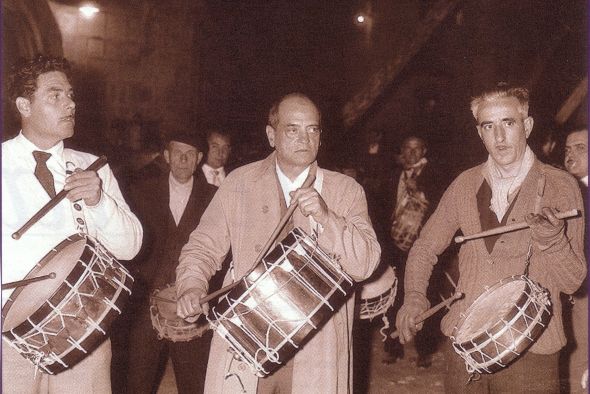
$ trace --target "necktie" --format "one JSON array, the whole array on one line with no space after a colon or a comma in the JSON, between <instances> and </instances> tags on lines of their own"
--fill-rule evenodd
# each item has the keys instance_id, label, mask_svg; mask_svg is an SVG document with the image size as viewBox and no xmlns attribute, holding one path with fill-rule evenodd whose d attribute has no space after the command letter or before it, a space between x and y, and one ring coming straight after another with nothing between
<instances>
[{"instance_id":1,"label":"necktie","mask_svg":"<svg viewBox=\"0 0 590 394\"><path fill-rule=\"evenodd\" d=\"M51 157L50 153L39 151L33 151L33 155L37 163L34 172L35 175L39 181L50 197L54 197L56 194L54 184L54 179L52 174L48 168L46 164L47 160Z\"/></svg>"},{"instance_id":2,"label":"necktie","mask_svg":"<svg viewBox=\"0 0 590 394\"><path fill-rule=\"evenodd\" d=\"M218 187L219 187L221 183L219 175L220 171L218 170L213 170L213 184Z\"/></svg>"}]
</instances>

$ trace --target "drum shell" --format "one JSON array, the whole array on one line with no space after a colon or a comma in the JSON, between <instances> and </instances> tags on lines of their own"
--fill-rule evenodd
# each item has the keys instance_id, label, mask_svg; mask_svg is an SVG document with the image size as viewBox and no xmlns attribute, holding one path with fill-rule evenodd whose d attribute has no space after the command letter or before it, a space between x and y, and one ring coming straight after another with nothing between
<instances>
[{"instance_id":1,"label":"drum shell","mask_svg":"<svg viewBox=\"0 0 590 394\"><path fill-rule=\"evenodd\" d=\"M537 340L549 323L552 311L548 296L529 279L523 276L514 276L503 280L489 289L486 293L482 294L466 312L467 317L471 308L484 298L495 292L499 292L502 286L516 280L522 280L526 282L524 290L515 302L510 315L507 319L499 318L493 326L484 330L473 338L459 343L455 340L458 338L466 318L462 319L454 329L451 337L455 350L473 367L480 373L495 373L513 362ZM536 297L546 299L546 302L538 302Z\"/></svg>"},{"instance_id":2,"label":"drum shell","mask_svg":"<svg viewBox=\"0 0 590 394\"><path fill-rule=\"evenodd\" d=\"M229 343L234 352L250 365L254 372L260 376L265 376L273 372L292 357L331 317L342 305L350 295L353 282L325 253L312 244L302 230L296 228L278 245L226 295L221 298L217 306L212 309L216 331ZM297 245L304 249L307 254L302 256L293 251L284 253L281 247ZM272 286L282 289L268 296L265 289ZM319 300L313 292L319 293L324 300ZM313 264L307 260L312 254L314 258ZM285 263L284 256L288 256L289 264ZM282 268L286 264L291 271ZM265 348L268 352L261 349L261 342Z\"/></svg>"},{"instance_id":3,"label":"drum shell","mask_svg":"<svg viewBox=\"0 0 590 394\"><path fill-rule=\"evenodd\" d=\"M18 307L19 295L24 288L16 288L2 309L3 324L2 335L20 354L48 374L57 374L75 365L86 357L105 340L112 324L127 304L133 283L133 279L127 270L102 246L88 237L77 234L67 238L46 255L29 273L26 278L35 277L39 271L52 264L54 259L67 246L77 242L86 242L82 252L63 282L44 303L25 320L9 329L5 326L10 317L11 309ZM95 255L92 250L99 251Z\"/></svg>"},{"instance_id":4,"label":"drum shell","mask_svg":"<svg viewBox=\"0 0 590 394\"><path fill-rule=\"evenodd\" d=\"M398 283L394 268L389 265L384 265L383 268L378 269L369 280L362 283L362 288L360 294L360 299L357 306L359 318L371 320L376 317L385 314L395 301L397 293L397 287Z\"/></svg>"},{"instance_id":5,"label":"drum shell","mask_svg":"<svg viewBox=\"0 0 590 394\"><path fill-rule=\"evenodd\" d=\"M202 336L209 326L202 314L196 322L190 323L175 315L176 304L168 303L164 301L160 301L155 297L169 298L176 301L176 293L175 284L169 284L162 288L154 290L150 299L150 315L152 326L158 335L158 339L165 339L174 342L186 342ZM171 318L167 317L173 314L175 317Z\"/></svg>"}]
</instances>

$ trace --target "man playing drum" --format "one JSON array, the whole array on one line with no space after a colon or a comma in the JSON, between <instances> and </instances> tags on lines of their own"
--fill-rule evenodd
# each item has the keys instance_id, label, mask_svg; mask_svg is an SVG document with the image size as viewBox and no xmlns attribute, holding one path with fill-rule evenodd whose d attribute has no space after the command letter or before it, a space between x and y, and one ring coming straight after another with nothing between
<instances>
[{"instance_id":1,"label":"man playing drum","mask_svg":"<svg viewBox=\"0 0 590 394\"><path fill-rule=\"evenodd\" d=\"M416 317L429 308L426 292L430 275L438 257L450 243L458 229L466 235L525 220L530 228L467 242L460 249L458 291L465 294L465 298L455 303L441 322L441 329L446 336L450 336L467 308L490 287L507 277L527 273L527 255L530 251L529 277L549 291L553 310L551 320L539 339L516 361L498 372L474 377L469 384L464 361L446 344L446 360L445 389L446 393L477 392L559 392L558 363L559 351L565 344L561 310L560 293L570 294L577 290L586 274L583 250L584 219L580 216L567 221L556 219L556 213L574 209L583 210L582 199L575 179L565 172L539 162L526 143L533 127L533 119L528 114L528 91L520 87L511 87L502 83L472 99L471 110L477 122L477 130L489 154L487 161L462 173L449 187L410 251L406 266L404 303L397 316L396 323L402 343L410 341L421 327L416 325ZM496 311L492 310L487 314L493 316Z\"/></svg>"},{"instance_id":2,"label":"man playing drum","mask_svg":"<svg viewBox=\"0 0 590 394\"><path fill-rule=\"evenodd\" d=\"M84 171L97 157L65 147L63 141L74 134L75 106L73 91L70 81L70 66L65 59L39 56L15 66L10 76L10 94L21 117L21 131L18 136L2 144L2 280L6 282L21 280L46 254L67 237L82 231L98 240L117 258L126 260L134 257L140 249L142 238L142 227L122 197L117 182L108 166L96 171ZM75 366L56 375L49 375L36 370L35 366L5 343L2 349L2 393L111 393L110 375L111 345L108 339ZM63 200L18 239L12 239L11 235L62 189L67 190L67 199ZM2 290L2 305L7 302L12 290Z\"/></svg>"},{"instance_id":3,"label":"man playing drum","mask_svg":"<svg viewBox=\"0 0 590 394\"><path fill-rule=\"evenodd\" d=\"M346 273L356 280L362 280L370 276L379 261L380 248L368 216L365 196L361 187L352 178L317 167L316 158L320 144L321 118L317 106L305 95L294 93L284 97L274 104L270 110L266 132L270 144L275 150L265 159L236 169L225 179L181 253L176 280L179 303L178 315L190 317L201 313L200 299L207 294L207 282L221 266L222 261L231 248L233 255L234 278L240 279L257 263L256 257L291 203L297 203L298 207L283 232L283 237L292 227L300 227L309 235L316 235L320 247L334 255ZM352 393L351 334L354 310L352 296L327 322L296 355L272 375L258 379L242 361L235 360L220 336L214 336L208 366L205 391L212 393L311 393ZM310 171L317 170L313 187L301 187ZM226 284L232 280L227 276Z\"/></svg>"},{"instance_id":4,"label":"man playing drum","mask_svg":"<svg viewBox=\"0 0 590 394\"><path fill-rule=\"evenodd\" d=\"M152 324L149 294L174 283L176 267L181 248L187 241L190 233L194 230L217 188L209 184L197 166L203 157L205 142L198 136L186 133L174 133L169 139L163 154L171 170L158 177L140 180L131 186L131 202L145 229L144 246L138 257L134 304L137 310L130 328L129 343L129 367L127 383L127 391L131 393L148 393L156 391L167 357L161 357L168 354L172 360L179 393L198 393L203 391L208 354L212 334L210 330L200 336L209 324L205 321L199 323L204 329L198 330L197 323L193 324L194 330L189 330L189 323L185 323L187 333L194 331L194 338L159 338ZM161 306L176 311L176 303L163 301ZM185 322L179 317L180 324Z\"/></svg>"}]
</instances>

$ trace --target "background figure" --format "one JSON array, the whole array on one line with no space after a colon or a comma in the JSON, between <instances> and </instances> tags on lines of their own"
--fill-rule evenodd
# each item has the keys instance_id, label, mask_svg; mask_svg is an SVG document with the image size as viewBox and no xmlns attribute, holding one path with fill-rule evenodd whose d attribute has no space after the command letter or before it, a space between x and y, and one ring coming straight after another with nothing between
<instances>
[{"instance_id":1,"label":"background figure","mask_svg":"<svg viewBox=\"0 0 590 394\"><path fill-rule=\"evenodd\" d=\"M128 351L129 357L127 393L149 393L157 391L167 360L171 358L179 393L193 394L203 392L207 361L212 331L208 330L201 336L188 341L176 342L166 339L159 339L150 317L150 294L157 289L162 289L175 282L175 272L181 248L187 241L190 234L198 224L215 191L215 187L209 185L197 167L203 156L204 144L197 136L184 133L177 133L171 136L163 154L171 170L157 177L140 180L131 186L131 204L145 228L144 246L133 267L136 279L133 308L135 312L131 322ZM203 315L198 324L208 325Z\"/></svg>"},{"instance_id":2,"label":"background figure","mask_svg":"<svg viewBox=\"0 0 590 394\"><path fill-rule=\"evenodd\" d=\"M561 356L565 357L563 364L568 366L569 388L571 393L587 393L588 386L588 285L587 278L575 293L564 304L564 323L568 339L568 343ZM565 156L564 163L566 170L578 180L584 203L584 209L587 209L588 179L588 130L586 128L573 130L567 136L565 147ZM588 236L586 232L584 245L588 248ZM588 254L586 249L585 257L587 263ZM584 211L587 220L587 213Z\"/></svg>"},{"instance_id":3,"label":"background figure","mask_svg":"<svg viewBox=\"0 0 590 394\"><path fill-rule=\"evenodd\" d=\"M445 192L437 208L424 227L408 256L404 281L404 303L397 316L396 325L400 332L400 341L407 344L423 325L416 325L416 317L428 309L430 303L426 296L426 290L436 258L445 250L458 230L468 235L514 222L526 221L530 228L466 242L461 245L459 256L459 279L456 290L464 294L464 298L454 303L440 324L443 334L450 336L469 306L490 287L511 276L527 273L529 278L549 291L553 314L546 328L535 343L520 357L503 369L493 374L477 374L477 378L466 385L469 377L464 360L454 350L449 342L446 346L445 362L447 367L445 391L453 394L465 392L491 393L498 392L520 392L555 393L559 391L559 351L565 344L560 297L561 292L570 294L578 289L587 272L583 254L584 219L579 217L568 220L567 226L554 213L575 208L582 209L583 202L576 181L566 172L542 163L536 158L526 143L534 124L528 113L528 91L520 87L511 87L502 83L471 100L471 109L477 124L477 131L489 154L487 161L460 174ZM474 333L491 327L472 327ZM490 310L490 321L500 311ZM539 193L540 185L544 185L543 193Z\"/></svg>"},{"instance_id":4,"label":"background figure","mask_svg":"<svg viewBox=\"0 0 590 394\"><path fill-rule=\"evenodd\" d=\"M10 77L10 95L20 115L22 129L18 136L2 143L2 282L10 282L23 279L44 256L71 235L82 232L95 238L118 259L132 259L140 249L143 228L122 197L117 181L108 165L96 171L84 170L98 158L93 155L64 147L64 140L73 136L75 121L75 106L73 89L70 83L70 64L64 59L40 55L13 66ZM2 347L2 393L110 393L111 342L107 340L76 365L56 375L49 375L39 370L6 343ZM67 197L35 224L16 241L10 236L62 189L68 191ZM13 290L2 290L3 306ZM58 288L50 281L42 282L52 289ZM72 262L64 258L64 265ZM65 170L75 167L73 173Z\"/></svg>"},{"instance_id":5,"label":"background figure","mask_svg":"<svg viewBox=\"0 0 590 394\"><path fill-rule=\"evenodd\" d=\"M179 298L179 316L192 316L201 312L200 299L207 294L207 282L216 271L231 248L235 278L242 278L256 263L257 256L292 202L298 205L278 242L291 229L299 227L308 234L317 233L317 241L322 248L337 257L343 269L356 281L369 277L379 261L380 249L368 216L366 202L362 188L349 177L317 167L316 158L320 144L321 118L318 108L308 97L298 93L283 97L270 108L266 133L269 143L275 150L267 158L236 169L223 182L182 252L177 270L177 291ZM225 341L217 334L212 342L206 381L206 393L273 393L277 392L308 393L312 392L347 393L351 391L351 336L354 302L352 296L295 355L273 374L259 380L246 364L234 358ZM310 171L317 171L313 187L301 187ZM232 279L226 278L225 285Z\"/></svg>"},{"instance_id":6,"label":"background figure","mask_svg":"<svg viewBox=\"0 0 590 394\"><path fill-rule=\"evenodd\" d=\"M402 142L399 159L400 167L396 168L387 184L385 211L389 219L386 244L384 248L388 263L396 268L396 274L399 279L398 292L395 303L388 313L392 326L396 315L403 302L403 280L408 252L423 225L437 206L439 200L446 186L444 171L426 158L427 146L424 139L415 135L408 135ZM436 318L428 320L428 329L418 336L413 344L418 355L417 366L422 367L429 367L431 363L431 355L436 348L437 338ZM404 350L398 339L388 339L384 345L388 356L384 361L390 363L404 357ZM433 302L438 301L442 286L434 286L434 290L429 292L429 300ZM436 273L437 283L442 279L439 269Z\"/></svg>"},{"instance_id":7,"label":"background figure","mask_svg":"<svg viewBox=\"0 0 590 394\"><path fill-rule=\"evenodd\" d=\"M219 187L221 183L226 177L228 172L226 168L231 151L231 137L229 133L220 129L211 129L206 132L207 144L208 146L206 154L206 159L202 166L202 170L209 184Z\"/></svg>"}]
</instances>

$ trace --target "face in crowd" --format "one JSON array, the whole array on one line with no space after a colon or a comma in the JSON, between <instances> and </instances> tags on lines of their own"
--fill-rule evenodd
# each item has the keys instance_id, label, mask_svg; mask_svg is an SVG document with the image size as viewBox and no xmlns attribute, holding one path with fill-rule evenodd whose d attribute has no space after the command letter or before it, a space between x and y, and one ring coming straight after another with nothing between
<instances>
[{"instance_id":1,"label":"face in crowd","mask_svg":"<svg viewBox=\"0 0 590 394\"><path fill-rule=\"evenodd\" d=\"M219 133L213 132L209 137L207 142L208 142L207 164L214 169L224 167L227 163L229 156L231 152L231 142L229 137L225 135Z\"/></svg>"},{"instance_id":2,"label":"face in crowd","mask_svg":"<svg viewBox=\"0 0 590 394\"><path fill-rule=\"evenodd\" d=\"M166 161L170 166L170 170L174 178L180 183L187 183L191 178L203 156L203 153L198 151L194 146L178 141L170 141L167 147L164 151L164 157Z\"/></svg>"},{"instance_id":3,"label":"face in crowd","mask_svg":"<svg viewBox=\"0 0 590 394\"><path fill-rule=\"evenodd\" d=\"M304 96L292 95L284 99L279 105L276 120L265 128L270 145L276 149L279 166L286 176L294 179L298 175L308 166L315 161L320 144L321 127L320 122L320 113L314 103Z\"/></svg>"},{"instance_id":4,"label":"face in crowd","mask_svg":"<svg viewBox=\"0 0 590 394\"><path fill-rule=\"evenodd\" d=\"M70 137L74 134L75 116L75 106L73 89L66 75L60 71L52 71L39 75L36 82L37 88L30 98L20 97L16 98L16 104L22 118L23 130L24 135L41 149L48 149L60 141Z\"/></svg>"},{"instance_id":5,"label":"face in crowd","mask_svg":"<svg viewBox=\"0 0 590 394\"><path fill-rule=\"evenodd\" d=\"M508 96L500 97L481 103L475 115L478 133L491 157L500 169L504 176L512 176L518 173L527 145L527 140L533 128L533 119L526 114L517 98Z\"/></svg>"},{"instance_id":6,"label":"face in crowd","mask_svg":"<svg viewBox=\"0 0 590 394\"><path fill-rule=\"evenodd\" d=\"M576 131L569 134L566 140L565 149L565 158L564 163L567 171L578 179L580 179L588 175L588 130L579 130L581 131Z\"/></svg>"},{"instance_id":7,"label":"face in crowd","mask_svg":"<svg viewBox=\"0 0 590 394\"><path fill-rule=\"evenodd\" d=\"M407 169L410 168L420 161L426 154L427 150L425 144L423 140L417 137L410 137L405 139L402 145L401 150L400 159L403 167Z\"/></svg>"}]
</instances>

